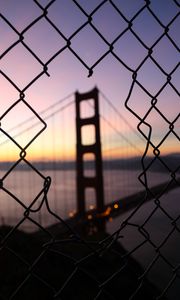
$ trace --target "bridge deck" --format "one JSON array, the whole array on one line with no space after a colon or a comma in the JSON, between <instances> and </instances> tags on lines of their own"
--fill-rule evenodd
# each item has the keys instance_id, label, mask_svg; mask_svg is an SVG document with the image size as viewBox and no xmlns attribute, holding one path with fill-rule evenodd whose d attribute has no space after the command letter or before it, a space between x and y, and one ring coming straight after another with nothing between
<instances>
[{"instance_id":1,"label":"bridge deck","mask_svg":"<svg viewBox=\"0 0 180 300\"><path fill-rule=\"evenodd\" d=\"M168 193L169 191L179 187L179 185L174 181L170 183L167 182L160 184L151 188L151 192L142 191L138 193L134 194L112 202L104 206L104 210L102 213L98 213L95 209L87 211L87 212L83 219L76 215L63 221L63 223L59 222L58 224L51 225L46 229L50 232L55 236L64 233L66 234L69 231L68 227L74 229L82 228L85 224L96 222L97 220L101 221L102 220L107 220L112 217L113 219L126 212L129 210L134 208L153 199L160 197L161 194ZM180 178L178 178L178 183Z\"/></svg>"}]
</instances>

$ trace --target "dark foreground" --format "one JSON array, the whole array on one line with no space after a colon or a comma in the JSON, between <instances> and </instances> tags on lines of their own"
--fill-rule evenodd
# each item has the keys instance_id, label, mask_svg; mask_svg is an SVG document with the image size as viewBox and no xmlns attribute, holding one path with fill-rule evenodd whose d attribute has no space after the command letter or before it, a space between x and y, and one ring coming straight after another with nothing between
<instances>
[{"instance_id":1,"label":"dark foreground","mask_svg":"<svg viewBox=\"0 0 180 300\"><path fill-rule=\"evenodd\" d=\"M140 277L143 273L141 266L134 260L128 256L120 244L104 233L99 233L82 239L76 234L69 233L57 235L55 238L45 230L43 233L29 234L11 228L3 225L0 229L1 246L0 251L0 300L7 300L11 299L16 300L41 300L39 299L48 300L54 299L63 300L89 300L93 299L102 300L122 299L149 300L155 299L160 293L149 281Z\"/></svg>"}]
</instances>

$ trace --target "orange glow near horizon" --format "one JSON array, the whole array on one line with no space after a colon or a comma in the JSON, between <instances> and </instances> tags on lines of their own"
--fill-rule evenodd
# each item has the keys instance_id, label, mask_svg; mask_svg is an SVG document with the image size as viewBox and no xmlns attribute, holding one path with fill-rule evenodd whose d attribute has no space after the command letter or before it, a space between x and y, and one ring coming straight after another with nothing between
<instances>
[{"instance_id":1,"label":"orange glow near horizon","mask_svg":"<svg viewBox=\"0 0 180 300\"><path fill-rule=\"evenodd\" d=\"M75 99L73 94L68 101L49 109L47 113L42 112L70 93L74 93L77 89L81 93L89 91L95 86L106 95L115 108L115 110L107 104L101 93L99 100L101 120L101 139L103 159L127 158L142 155L145 150L147 140L143 137L138 137L137 128L139 121L124 105L132 83L132 73L128 68L137 69L141 61L147 56L148 52L138 41L129 30L118 40L113 44L113 51L123 61L127 68L111 54L106 55L93 69L93 76L87 77L88 71L72 52L67 48L49 63L48 62L54 54L67 43L43 18L23 33L23 41L39 58L47 66L50 77L43 74L31 86L31 81L43 71L43 67L39 62L22 43L18 43L2 57L0 68L10 80L9 82L1 73L0 82L0 93L1 105L0 120L2 129L11 134L23 149L44 126L34 113L36 111L47 124L47 128L27 149L27 159L34 161L59 160L67 161L75 158L76 145L75 126L75 106L71 105L65 109L66 104ZM147 111L151 108L152 97L160 90L167 80L166 76L157 67L149 57L139 70L137 79L144 88L135 85L128 103L130 107L140 118L145 120L153 129L151 138L152 143L157 146L169 130L169 124L175 120L179 111L179 99L173 88L168 84L158 96L156 107L168 119L169 123L153 108L146 118ZM108 46L87 26L80 31L71 41L71 47L90 68L104 53L109 50ZM16 27L21 31L36 17L42 12L35 3L27 2L17 4L4 1L2 5L2 14ZM52 3L48 10L48 16L57 22L57 26L64 27L65 35L70 36L86 18L79 10L74 16L72 12L77 6L65 0L62 9L57 9L60 4ZM99 24L95 13L92 20L106 38L110 44L126 26L125 21L118 17L114 18L115 11L109 5L104 4L102 14L99 15ZM152 56L170 75L179 60L178 52L164 36L153 50ZM143 12L140 18L136 18L134 29L148 45L153 44L161 33L162 29L156 22L149 26L141 26L151 21L152 16L147 17ZM12 142L3 144L6 139L0 132L0 161L16 161L19 157L20 149ZM2 19L2 33L1 49L2 53L18 40L20 36ZM172 135L169 139L169 136L159 149L162 155L179 152L179 145L176 137ZM127 14L137 9L135 1L130 7L125 0L123 6ZM11 107L19 98L19 90L25 90L25 102L20 101L15 107ZM165 13L164 18L169 21L168 14L176 8L172 8L168 10L156 9ZM87 128L83 139L88 143L91 131ZM86 0L83 5L91 10L94 4ZM147 137L149 128L142 124L141 129ZM176 86L176 73L172 72L173 85ZM91 113L93 109L85 107L84 113ZM70 21L63 13L63 9L71 16ZM32 121L15 128L20 124L29 119ZM116 108L123 117L123 119L115 112ZM176 29L173 38L179 35ZM174 124L176 128L178 122L178 118ZM152 148L148 154L153 155ZM31 128L35 123L40 123L36 126ZM13 108L6 114L9 107ZM16 86L11 85L12 80ZM30 110L28 104L33 108ZM17 8L12 9L13 5ZM145 90L149 92L151 96Z\"/></svg>"},{"instance_id":2,"label":"orange glow near horizon","mask_svg":"<svg viewBox=\"0 0 180 300\"><path fill-rule=\"evenodd\" d=\"M52 116L51 118L47 120L47 128L30 144L26 150L26 158L30 161L71 161L76 159L76 144L75 121L75 105L73 104L64 111ZM105 120L101 118L101 146L103 159L108 160L114 159L129 158L138 156L142 156L145 149L145 144L139 137L134 135L126 125L120 127L121 124L117 123L113 114L109 114L109 119ZM12 132L10 130L10 135L24 148L43 127L43 124L35 119L34 124L38 123L37 126L31 128L32 122L21 126ZM7 137L2 134L0 136L0 141L3 145L0 145L0 161L17 161L20 157L21 149L11 141L7 143ZM162 155L167 155L173 153L178 153L179 143L171 136L169 142L164 146L163 144L159 149ZM20 118L14 120L13 119L13 112L9 112L8 117L5 117L2 123L2 128L6 125L11 129L13 129L13 124L12 120L14 121L15 127L19 122ZM90 132L87 127L86 130L81 133L85 135L84 141L86 144L92 143L92 129ZM24 112L24 120L32 117L32 113L25 115L26 109ZM148 153L149 157L153 155L153 148L150 146ZM86 155L86 160L92 160L92 155ZM158 140L156 136L154 138L154 145L158 144ZM16 110L19 115L21 110ZM117 132L114 132L114 128L117 128ZM23 134L18 135L19 132ZM27 131L26 128L30 128Z\"/></svg>"},{"instance_id":3,"label":"orange glow near horizon","mask_svg":"<svg viewBox=\"0 0 180 300\"><path fill-rule=\"evenodd\" d=\"M65 153L63 148L55 149L52 150L51 147L45 149L44 150L43 145L39 145L39 147L33 149L27 149L25 158L30 161L35 162L42 161L46 162L51 161L65 161L63 162L74 161L76 158L76 150L73 144L70 148L66 147ZM140 153L131 150L128 154L126 147L125 149L116 149L102 152L103 160L124 159L126 159L136 157L141 157ZM21 150L16 147L13 147L14 150L12 152L6 145L6 150L4 151L0 151L0 162L12 162L16 161L20 158L20 154ZM175 154L178 153L178 148L168 147L165 151L161 152L162 156L167 155ZM90 159L86 159L86 161L92 161L92 158L88 158ZM149 156L153 156L153 152L152 151L149 155ZM142 149L142 155L143 153L143 147Z\"/></svg>"}]
</instances>

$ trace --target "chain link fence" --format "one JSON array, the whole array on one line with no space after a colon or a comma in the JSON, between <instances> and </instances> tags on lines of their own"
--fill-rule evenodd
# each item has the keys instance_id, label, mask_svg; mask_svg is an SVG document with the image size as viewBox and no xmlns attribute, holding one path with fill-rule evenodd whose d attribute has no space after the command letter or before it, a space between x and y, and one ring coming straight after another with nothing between
<instances>
[{"instance_id":1,"label":"chain link fence","mask_svg":"<svg viewBox=\"0 0 180 300\"><path fill-rule=\"evenodd\" d=\"M171 34L171 27L176 26L179 15L179 3L175 0L168 1L173 7L173 16L170 16L168 24L165 25L149 0L138 2L138 7L129 18L121 7L121 1L106 0L93 2L91 11L87 13L82 1L71 0L70 2L82 16L83 22L69 35L49 16L49 12L54 5L61 2L60 0L45 1L46 5L41 1L36 0L22 3L27 8L24 12L28 15L28 7L30 3L38 7L39 13L22 30L18 29L5 13L1 13L2 27L16 35L16 39L3 50L0 57L2 62L11 53L20 46L27 51L29 55L35 59L40 68L39 72L31 78L29 82L20 88L13 76L9 76L3 67L0 72L3 79L19 93L19 98L3 111L1 109L0 126L1 134L12 142L19 154L16 161L3 175L0 181L1 192L7 194L9 198L16 202L22 210L22 216L14 227L1 226L0 236L1 240L0 255L0 299L98 299L167 299L173 295L179 299L180 293L178 286L180 277L179 268L180 261L170 256L166 250L166 246L175 247L171 240L175 234L177 245L180 241L179 213L173 214L164 203L164 199L169 188L174 183L178 188L180 184L178 177L180 165L170 166L161 154L161 150L166 143L171 143L170 136L179 143L178 124L180 115L178 111L174 119L170 119L164 110L159 108L157 99L170 87L175 95L179 95L176 82L173 78L178 71L179 63L175 63L169 72L164 64L157 60L153 54L161 42L166 39L172 48L179 52L178 42ZM38 83L42 76L50 76L49 69L54 60L66 52L70 52L87 71L89 77L93 76L93 71L109 56L116 60L119 67L123 65L132 77L132 81L127 99L125 101L125 106L139 121L137 129L144 139L145 149L141 159L142 173L138 176L146 192L145 196L139 201L139 205L120 223L118 223L116 231L111 234L99 233L94 237L81 237L78 221L66 222L56 212L52 211L48 198L48 193L51 183L51 178L43 175L28 159L28 149L42 133L46 128L46 123L25 98L29 88ZM27 165L36 175L40 177L43 183L30 205L26 205L22 199L17 197L11 190L6 187L6 180L21 163ZM23 145L10 134L4 125L7 116L12 113L21 104L36 117L40 124L39 130ZM26 37L29 31L36 30L36 25L42 21L46 23L62 42L62 46L51 54L50 58L44 62L40 55L32 46L26 42ZM74 40L87 28L97 35L104 47L104 51L92 64L88 64L81 54L81 43L78 52L73 45ZM94 20L106 4L123 20L125 25L123 30L117 33L113 41L109 42L95 24ZM131 63L126 62L121 55L115 51L115 46L128 32L131 36L146 53L136 67L132 68ZM148 14L152 20L156 22L160 30L156 35L156 40L151 44L148 40L141 37L134 25L136 19L140 18L144 13ZM151 86L151 77L149 81L149 86L141 84L137 76L149 60L158 71L165 79L159 89L154 93ZM156 194L151 187L148 175L153 165L157 163L161 164L169 176L169 182ZM143 116L136 111L131 104L131 97L137 85L152 102ZM168 223L167 230L160 239L156 240L152 231L147 227L158 211L163 217L163 222ZM154 142L153 135L156 130L155 124L149 122L149 118L154 112L166 123L167 129L158 142ZM59 225L49 228L44 228L34 217L43 207L45 207L50 217ZM154 268L160 268L159 279L167 272L168 276L161 286L157 282L151 283L148 276ZM145 252L148 245L151 249L151 255L148 259L145 267L133 258L138 251ZM136 217L143 209L149 196L152 198L153 208L144 212L144 220L140 223ZM28 220L37 228L36 233L25 233L20 230L22 224ZM131 237L136 233L140 237L127 251L120 242ZM174 108L170 98L169 103L169 109ZM151 159L147 160L148 153L152 154ZM95 42L94 47L98 47Z\"/></svg>"}]
</instances>

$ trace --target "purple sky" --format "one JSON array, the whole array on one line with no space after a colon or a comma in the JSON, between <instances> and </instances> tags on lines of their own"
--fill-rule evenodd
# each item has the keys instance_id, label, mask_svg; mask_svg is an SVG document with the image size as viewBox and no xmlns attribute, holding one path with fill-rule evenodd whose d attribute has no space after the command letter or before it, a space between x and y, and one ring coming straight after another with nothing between
<instances>
[{"instance_id":1,"label":"purple sky","mask_svg":"<svg viewBox=\"0 0 180 300\"><path fill-rule=\"evenodd\" d=\"M66 45L66 41L52 27L44 17L23 34L25 43L39 58L43 64L47 63L50 76L42 75L35 83L25 90L25 99L38 113L65 96L77 90L84 92L96 86L111 100L113 104L135 129L139 121L124 106L132 81L132 72L138 70L137 79L150 95L144 92L142 88L135 84L129 103L130 106L142 119L151 105L151 100L158 92L167 80L166 74L170 74L179 61L178 51L165 35L153 49L152 57L164 69L164 75L149 57L139 70L139 66L148 53L147 48L151 48L164 31L163 27L167 25L178 12L178 8L174 1L162 0L153 0L149 6L159 19L163 26L162 27L146 8L132 22L132 29L147 47L143 46L129 29L120 39L115 40L121 32L127 28L128 24L108 0L97 12L92 15L92 23L108 42L106 43L100 38L90 25L85 26L77 35L71 38L72 34L83 24L87 21L87 17L72 0L57 0L48 7L48 17L62 33L64 37L71 40L71 47L81 58L90 69L102 55L108 51L109 47L107 43L113 44L113 51L115 55L109 54L93 69L93 76L88 79L88 71L70 50L66 49L56 57L53 61L49 63L52 56L60 49ZM20 42L3 56L0 63L0 68L16 85L18 89L23 90L42 70L42 66L27 50ZM0 0L1 12L16 29L20 33L37 17L42 15L42 11L34 1L12 0ZM164 90L158 95L156 105L166 117L169 122L173 122L179 113L179 98L169 83ZM0 79L0 91L1 115L15 101L19 98L19 93L1 74ZM156 146L168 131L168 125L154 108L147 118L147 122L153 127L152 136L153 142ZM137 12L145 5L145 1L140 0L112 1L129 22ZM17 125L32 115L24 105L20 105L2 120L2 125L7 129ZM19 39L18 34L9 27L1 17L0 22L0 50L1 54L15 42ZM140 138L138 139L123 122L119 126L119 130L130 138L133 143L138 144L142 151L145 147ZM171 133L162 153L179 151L176 137ZM79 0L78 2L88 15L103 1L94 1ZM174 21L169 27L169 37L178 45L178 38L179 18ZM177 88L179 76L177 69L172 75L171 83ZM103 112L113 122L113 114L106 113L104 100L100 98L100 105ZM67 124L74 124L73 111L67 113ZM46 133L49 141L53 143L51 138L52 120L49 125L50 129ZM68 140L66 147L70 150L72 146L69 141L74 142L74 135ZM51 1L36 1L44 7ZM116 54L127 66L127 68L115 58ZM177 135L179 128L178 121L176 121L175 128ZM142 124L142 129L147 135L147 128ZM34 153L42 151L34 146ZM67 128L67 136L73 135ZM58 123L54 130L58 133ZM123 154L120 149L119 155ZM51 156L50 151L47 155Z\"/></svg>"}]
</instances>

